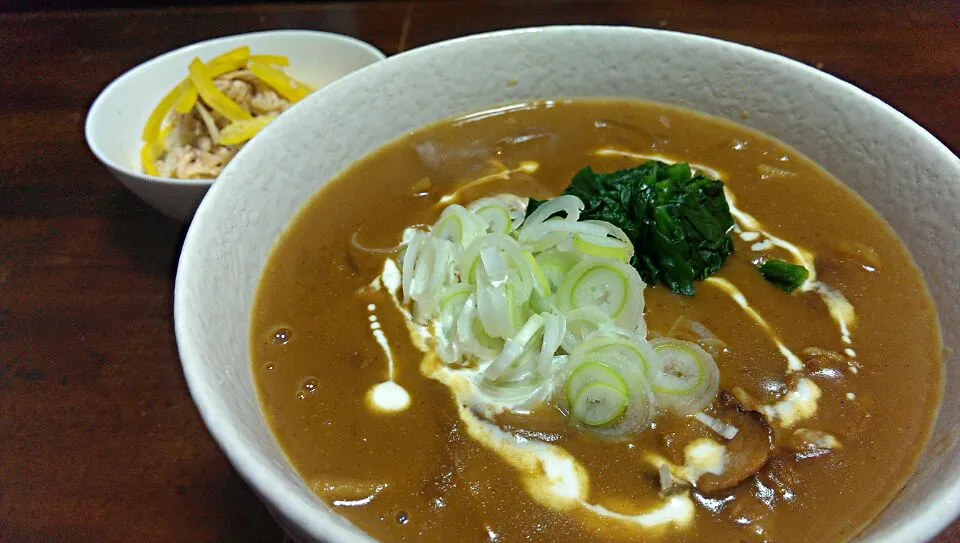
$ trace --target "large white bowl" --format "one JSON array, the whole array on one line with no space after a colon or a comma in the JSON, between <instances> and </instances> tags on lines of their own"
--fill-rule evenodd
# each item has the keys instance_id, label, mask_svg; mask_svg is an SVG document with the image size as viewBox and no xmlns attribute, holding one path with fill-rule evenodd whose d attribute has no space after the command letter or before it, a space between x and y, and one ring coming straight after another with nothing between
<instances>
[{"instance_id":1,"label":"large white bowl","mask_svg":"<svg viewBox=\"0 0 960 543\"><path fill-rule=\"evenodd\" d=\"M382 52L371 45L351 37L326 32L299 30L279 30L235 35L199 42L161 55L130 70L108 85L96 99L88 113L85 128L86 141L94 154L120 182L146 202L166 215L184 222L189 220L212 183L211 179L179 179L149 176L143 173L139 155L142 144L141 132L151 111L167 92L186 77L188 64L195 56L204 61L243 45L250 46L254 54L270 54L287 56L291 63L284 71L315 87L320 87L354 71L385 58Z\"/></svg>"},{"instance_id":2,"label":"large white bowl","mask_svg":"<svg viewBox=\"0 0 960 543\"><path fill-rule=\"evenodd\" d=\"M262 416L255 390L248 347L249 314L261 271L275 240L301 206L341 169L404 133L437 120L501 104L545 97L637 97L675 104L734 120L779 138L809 156L862 195L893 225L922 269L937 303L946 346L960 346L960 161L924 129L874 97L817 70L776 55L719 40L664 31L606 27L550 27L474 36L418 49L373 65L321 90L283 118L236 157L202 203L187 236L180 261L175 292L176 334L187 382L205 422L229 459L293 535L307 540L365 541L370 539L320 502L287 463ZM960 412L959 350L954 349L945 362L946 389L933 437L907 487L859 539L863 541L917 541L931 538L957 515L960 504L960 450L956 447Z\"/></svg>"}]
</instances>

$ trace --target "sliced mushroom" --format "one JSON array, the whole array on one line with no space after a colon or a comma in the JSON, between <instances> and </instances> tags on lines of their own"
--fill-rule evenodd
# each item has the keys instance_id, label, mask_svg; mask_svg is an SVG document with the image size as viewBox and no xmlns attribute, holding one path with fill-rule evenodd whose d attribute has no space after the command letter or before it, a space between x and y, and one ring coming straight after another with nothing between
<instances>
[{"instance_id":1,"label":"sliced mushroom","mask_svg":"<svg viewBox=\"0 0 960 543\"><path fill-rule=\"evenodd\" d=\"M735 487L762 469L771 456L773 449L773 432L762 415L744 408L729 392L722 391L715 402L715 408L707 414L738 429L736 436L728 441L717 435L714 431L692 417L670 417L660 420L658 424L662 432L660 441L667 460L678 465L685 463L685 447L697 439L710 438L724 445L727 451L726 467L721 475L702 474L694 484L703 494L711 494Z\"/></svg>"},{"instance_id":2,"label":"sliced mushroom","mask_svg":"<svg viewBox=\"0 0 960 543\"><path fill-rule=\"evenodd\" d=\"M773 446L773 432L763 417L757 413L745 410L734 401L733 397L722 392L721 407L712 416L739 429L737 435L726 444L728 458L725 470L719 475L705 474L699 478L696 485L699 490L705 493L714 493L735 487L761 470L770 458Z\"/></svg>"}]
</instances>

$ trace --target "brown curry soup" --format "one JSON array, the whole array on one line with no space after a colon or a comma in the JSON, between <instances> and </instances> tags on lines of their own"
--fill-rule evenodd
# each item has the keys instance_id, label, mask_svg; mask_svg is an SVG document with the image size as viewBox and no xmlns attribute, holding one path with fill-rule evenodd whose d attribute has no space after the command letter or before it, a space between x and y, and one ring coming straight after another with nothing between
<instances>
[{"instance_id":1,"label":"brown curry soup","mask_svg":"<svg viewBox=\"0 0 960 543\"><path fill-rule=\"evenodd\" d=\"M599 541L643 537L677 540L840 541L851 538L893 498L912 470L933 424L942 385L939 336L934 309L917 269L892 230L862 200L792 148L739 125L669 106L635 101L576 100L530 104L495 114L442 122L411 133L362 159L329 183L303 209L276 245L261 279L251 323L253 370L266 418L283 450L307 483L339 513L378 539ZM466 433L448 387L421 374L422 354L410 341L405 321L384 292L366 288L377 276L387 255L362 251L356 247L394 247L407 226L432 223L439 215L438 198L472 181L528 161L539 163L536 173L518 173L463 191L466 200L503 192L543 198L559 194L575 172L587 165L604 172L637 165L635 157L595 155L606 147L707 165L721 173L739 208L751 214L777 235L814 253L819 280L839 290L857 310L852 345L845 345L823 301L812 292L787 295L761 279L753 262L760 257L784 257L777 247L755 250L754 243L734 236L736 250L717 275L735 284L776 335L797 354L813 346L833 354L806 353L803 373L822 390L815 414L789 430L751 420L756 416L726 394L715 400L714 413L732 403L745 430L744 463L760 465L732 488L692 490L695 516L687 526L668 525L651 529L545 507L528 493L517 470ZM646 450L682 463L681 444L711 432L688 417L659 416L653 428L625 442L606 441L578 431L547 407L526 415L504 415L495 421L504 430L564 447L590 474L589 501L624 514L638 514L663 502L657 470L642 459ZM667 334L680 316L704 324L727 345L716 358L723 392L738 388L765 405L782 400L799 377L786 375L784 357L764 331L723 290L698 282L696 296L681 297L658 285L645 289L645 316L650 333ZM394 358L394 378L412 398L408 409L387 415L370 409L366 397L370 387L387 379L387 359L370 330L370 303L377 307L376 316ZM792 432L801 426L837 437L839 448L812 450ZM763 440L769 437L770 450L761 454Z\"/></svg>"}]
</instances>

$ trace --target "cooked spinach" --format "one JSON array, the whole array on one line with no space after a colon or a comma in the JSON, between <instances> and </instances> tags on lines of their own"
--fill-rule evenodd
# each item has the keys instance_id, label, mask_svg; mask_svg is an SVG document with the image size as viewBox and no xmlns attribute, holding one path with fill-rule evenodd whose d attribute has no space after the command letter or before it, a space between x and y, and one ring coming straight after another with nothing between
<instances>
[{"instance_id":1,"label":"cooked spinach","mask_svg":"<svg viewBox=\"0 0 960 543\"><path fill-rule=\"evenodd\" d=\"M687 163L669 165L658 161L650 161L640 166L600 175L587 167L576 174L564 192L579 197L586 206L580 218L607 221L621 228L633 242L636 252L632 264L648 284L662 283L676 293L693 296L695 290L692 281L704 279L717 271L734 249L730 232L734 225L723 191L723 182L693 173ZM542 203L532 199L527 210L528 215Z\"/></svg>"},{"instance_id":2,"label":"cooked spinach","mask_svg":"<svg viewBox=\"0 0 960 543\"><path fill-rule=\"evenodd\" d=\"M764 262L757 267L765 279L787 293L791 293L802 285L809 278L809 272L806 267L781 260L771 259Z\"/></svg>"}]
</instances>

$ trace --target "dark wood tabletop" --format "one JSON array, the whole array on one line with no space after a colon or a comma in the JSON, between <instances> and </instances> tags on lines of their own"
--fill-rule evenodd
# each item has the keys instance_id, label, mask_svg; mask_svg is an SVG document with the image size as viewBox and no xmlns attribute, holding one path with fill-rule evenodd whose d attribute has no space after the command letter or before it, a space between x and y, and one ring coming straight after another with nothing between
<instances>
[{"instance_id":1,"label":"dark wood tabletop","mask_svg":"<svg viewBox=\"0 0 960 543\"><path fill-rule=\"evenodd\" d=\"M173 279L185 227L153 210L127 191L97 162L84 143L82 127L86 111L99 91L126 69L171 49L216 36L276 28L318 29L356 36L391 54L448 38L495 29L552 24L592 23L662 28L723 38L783 54L840 77L881 98L924 126L956 153L960 143L960 4L947 2L905 6L898 2L647 1L435 1L307 5L303 4L0 15L0 299L0 541L283 541L282 532L224 457L207 432L187 392L177 354L172 321ZM936 540L960 542L960 524L954 524Z\"/></svg>"}]
</instances>

